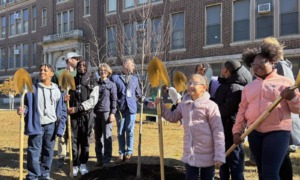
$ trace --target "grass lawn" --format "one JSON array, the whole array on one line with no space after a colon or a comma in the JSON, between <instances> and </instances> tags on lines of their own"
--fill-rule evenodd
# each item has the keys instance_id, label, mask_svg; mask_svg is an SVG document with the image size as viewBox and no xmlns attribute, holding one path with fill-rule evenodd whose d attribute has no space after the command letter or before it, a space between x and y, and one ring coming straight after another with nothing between
<instances>
[{"instance_id":1,"label":"grass lawn","mask_svg":"<svg viewBox=\"0 0 300 180\"><path fill-rule=\"evenodd\" d=\"M0 179L17 179L19 174L19 118L15 111L0 111L1 132L0 141ZM164 158L166 166L177 166L183 168L183 164L180 160L182 154L183 138L183 128L177 124L163 124L164 141ZM142 164L159 164L159 158L158 127L157 123L150 122L152 123L144 123L142 130ZM57 159L56 155L53 162L51 178L56 179L70 179L68 176L69 171L68 167L70 163L66 162L63 170L58 170L56 166ZM291 153L291 155L294 171L294 179L300 179L300 150L298 149L296 153ZM248 158L246 158L245 178L246 180L253 179L253 180L258 179L257 176L256 167L248 163ZM93 140L90 147L90 158L88 164L89 169L92 170L96 169L95 164L96 159L94 150L95 146ZM114 123L113 132L113 156L118 157L118 145L116 135L116 126ZM133 162L137 162L137 155L139 123L137 121L135 128L135 146ZM24 177L27 173L26 168L26 158L27 138L25 135L24 164ZM57 147L55 147L55 156L57 153Z\"/></svg>"}]
</instances>

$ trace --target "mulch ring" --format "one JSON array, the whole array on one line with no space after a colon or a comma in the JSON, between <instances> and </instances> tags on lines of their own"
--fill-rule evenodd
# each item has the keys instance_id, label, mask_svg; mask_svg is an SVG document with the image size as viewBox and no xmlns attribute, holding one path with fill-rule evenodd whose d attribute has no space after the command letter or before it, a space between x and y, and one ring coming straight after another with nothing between
<instances>
[{"instance_id":1,"label":"mulch ring","mask_svg":"<svg viewBox=\"0 0 300 180\"><path fill-rule=\"evenodd\" d=\"M119 165L118 165L102 168L92 171L87 174L86 174L79 179L83 180L116 180L120 179L125 180L132 180L136 179L137 168L137 164L121 164ZM160 165L158 164L142 164L141 167L141 179L146 180L159 180L161 179L160 174ZM183 180L185 177L185 172L183 167L177 166L173 167L165 166L164 170L165 174L165 179L168 180Z\"/></svg>"}]
</instances>

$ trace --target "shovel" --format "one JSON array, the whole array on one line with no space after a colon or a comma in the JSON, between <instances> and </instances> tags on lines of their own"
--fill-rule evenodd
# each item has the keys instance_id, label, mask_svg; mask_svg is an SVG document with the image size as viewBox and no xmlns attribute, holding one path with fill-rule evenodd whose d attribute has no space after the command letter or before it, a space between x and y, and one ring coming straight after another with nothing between
<instances>
[{"instance_id":1,"label":"shovel","mask_svg":"<svg viewBox=\"0 0 300 180\"><path fill-rule=\"evenodd\" d=\"M186 76L181 72L180 71L176 71L173 77L173 80L175 88L179 94L179 92L183 92L187 89L186 85L187 81L188 81Z\"/></svg>"},{"instance_id":2,"label":"shovel","mask_svg":"<svg viewBox=\"0 0 300 180\"><path fill-rule=\"evenodd\" d=\"M69 90L72 89L72 90L76 90L74 78L69 71L66 70L62 72L62 73L59 77L59 85L62 89L63 91L66 90L67 95L69 94ZM73 159L72 150L71 125L71 119L69 113L67 117L68 130L68 142L69 146L70 164L70 176L73 177ZM67 101L67 108L71 107L70 106L69 101Z\"/></svg>"},{"instance_id":3,"label":"shovel","mask_svg":"<svg viewBox=\"0 0 300 180\"><path fill-rule=\"evenodd\" d=\"M272 111L283 99L280 95L265 111L264 111L250 127L241 135L241 140L244 140L246 136L248 136L255 128L261 124L264 120ZM295 90L295 89L300 87L300 70L297 76L296 81L294 86L289 87L290 90ZM226 157L234 150L237 146L238 145L234 144L226 151Z\"/></svg>"},{"instance_id":4,"label":"shovel","mask_svg":"<svg viewBox=\"0 0 300 180\"><path fill-rule=\"evenodd\" d=\"M15 73L13 79L16 93L21 95L20 107L23 109L24 109L24 102L25 94L28 92L32 92L33 94L33 89L32 82L31 78L27 71L22 68L19 68ZM24 137L24 113L21 114L20 123L20 133L19 148L20 152L19 153L19 179L22 180L23 178L23 157Z\"/></svg>"},{"instance_id":5,"label":"shovel","mask_svg":"<svg viewBox=\"0 0 300 180\"><path fill-rule=\"evenodd\" d=\"M157 94L157 98L160 98L161 96L161 87L164 85L169 85L170 83L168 75L166 68L162 62L162 61L157 58L154 58L149 62L147 70L148 72L148 77L152 88L157 87L158 87ZM164 170L164 161L163 142L162 122L161 111L161 105L159 104L158 103L157 107L158 125L159 135L159 139L160 159L160 166L161 176L161 180L163 180L165 179Z\"/></svg>"}]
</instances>

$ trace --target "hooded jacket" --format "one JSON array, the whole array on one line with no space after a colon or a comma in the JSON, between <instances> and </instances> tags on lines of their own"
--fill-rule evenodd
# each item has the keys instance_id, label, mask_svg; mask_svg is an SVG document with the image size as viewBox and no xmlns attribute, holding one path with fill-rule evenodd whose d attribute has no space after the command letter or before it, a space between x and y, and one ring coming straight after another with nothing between
<instances>
[{"instance_id":1,"label":"hooded jacket","mask_svg":"<svg viewBox=\"0 0 300 180\"><path fill-rule=\"evenodd\" d=\"M39 95L43 91L39 91L44 87L39 83L38 82L33 86L34 92L35 93L27 93L26 95L24 105L25 103L25 134L28 135L35 135L42 134L42 129L41 124L42 112L43 114L43 118L45 118L49 120L50 124L54 117L54 120L58 122L56 133L55 135L60 135L61 137L64 133L66 123L67 115L66 107L64 102L63 101L63 94L62 96L58 87L55 83L52 83L51 87L48 89L51 89L51 94L45 93L46 96L50 95L50 97L53 102L46 102L45 103L46 106L39 107L39 102L43 102L45 101L38 98L43 97L43 95ZM52 103L54 103L53 106L55 109L56 114L53 114L49 112L50 107ZM48 111L48 115L43 113L47 112ZM47 109L46 111L47 107L48 105L48 110Z\"/></svg>"},{"instance_id":2,"label":"hooded jacket","mask_svg":"<svg viewBox=\"0 0 300 180\"><path fill-rule=\"evenodd\" d=\"M214 102L209 99L210 96L206 91L203 96L198 99L193 101L190 95L185 94L182 101L172 113L163 103L162 105L162 116L168 121L172 122L176 122L183 118L184 136L183 155L182 160L183 162L195 167L207 167L215 165L215 161L219 161L225 163L225 146L223 128L221 121L220 113L218 107Z\"/></svg>"},{"instance_id":3,"label":"hooded jacket","mask_svg":"<svg viewBox=\"0 0 300 180\"><path fill-rule=\"evenodd\" d=\"M217 104L219 108L221 115L223 125L224 129L226 144L226 149L230 148L230 147L233 143L233 141L232 128L235 122L239 104L241 100L241 97L242 91L245 85L246 85L250 82L252 82L252 76L250 72L243 66L242 66L234 72L230 77L226 79L224 78L218 78L220 85L216 91L214 100Z\"/></svg>"}]
</instances>

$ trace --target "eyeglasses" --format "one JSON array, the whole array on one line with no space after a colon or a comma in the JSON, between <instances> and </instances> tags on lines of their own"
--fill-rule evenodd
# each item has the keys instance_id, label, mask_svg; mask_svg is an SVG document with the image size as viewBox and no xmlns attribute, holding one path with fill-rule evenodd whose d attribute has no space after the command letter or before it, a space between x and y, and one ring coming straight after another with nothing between
<instances>
[{"instance_id":1,"label":"eyeglasses","mask_svg":"<svg viewBox=\"0 0 300 180\"><path fill-rule=\"evenodd\" d=\"M72 59L74 59L78 61L79 61L79 58L77 57L72 57Z\"/></svg>"},{"instance_id":2,"label":"eyeglasses","mask_svg":"<svg viewBox=\"0 0 300 180\"><path fill-rule=\"evenodd\" d=\"M259 61L258 63L253 63L252 61L251 65L250 63L251 67L255 68L253 67L263 67L266 62L267 64L268 60L267 59L263 59L263 61Z\"/></svg>"},{"instance_id":3,"label":"eyeglasses","mask_svg":"<svg viewBox=\"0 0 300 180\"><path fill-rule=\"evenodd\" d=\"M197 82L187 82L186 85L187 87L193 85L193 86L200 85L205 85L203 83Z\"/></svg>"}]
</instances>

